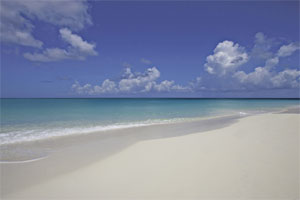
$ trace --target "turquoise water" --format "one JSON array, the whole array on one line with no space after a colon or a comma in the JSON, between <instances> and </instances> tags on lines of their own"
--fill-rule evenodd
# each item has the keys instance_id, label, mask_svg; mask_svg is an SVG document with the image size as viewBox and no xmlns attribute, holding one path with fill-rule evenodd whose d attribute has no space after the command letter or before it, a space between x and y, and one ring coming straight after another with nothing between
<instances>
[{"instance_id":1,"label":"turquoise water","mask_svg":"<svg viewBox=\"0 0 300 200\"><path fill-rule=\"evenodd\" d=\"M147 125L151 124L166 123L192 119L202 117L207 117L227 114L250 113L263 112L286 107L299 105L299 100L251 99L1 99L1 121L0 144L6 144L20 142L37 140L66 135L79 134L84 134L97 131L102 131L112 129Z\"/></svg>"}]
</instances>

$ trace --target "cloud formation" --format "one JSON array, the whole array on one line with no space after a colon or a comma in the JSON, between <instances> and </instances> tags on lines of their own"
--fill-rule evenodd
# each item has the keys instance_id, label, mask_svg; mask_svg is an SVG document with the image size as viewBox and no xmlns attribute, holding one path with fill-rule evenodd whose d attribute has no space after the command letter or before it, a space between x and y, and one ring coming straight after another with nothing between
<instances>
[{"instance_id":1,"label":"cloud formation","mask_svg":"<svg viewBox=\"0 0 300 200\"><path fill-rule=\"evenodd\" d=\"M205 70L209 73L212 74L216 74L220 76L223 76L230 72L234 71L236 68L245 63L248 61L248 55L245 51L244 47L242 47L238 44L231 41L226 40L218 44L214 50L214 54L210 55L206 58Z\"/></svg>"},{"instance_id":2,"label":"cloud formation","mask_svg":"<svg viewBox=\"0 0 300 200\"><path fill-rule=\"evenodd\" d=\"M88 56L93 56L97 55L97 51L96 53L95 48L96 45L83 40L80 36L72 33L69 29L65 28L59 30L61 38L70 45L68 47L67 49L55 48L48 48L44 50L40 53L25 53L24 56L27 59L33 61L46 62L57 61L67 59L74 59L83 60Z\"/></svg>"},{"instance_id":3,"label":"cloud formation","mask_svg":"<svg viewBox=\"0 0 300 200\"><path fill-rule=\"evenodd\" d=\"M188 92L192 93L211 92L252 91L255 90L278 89L300 89L300 73L299 69L287 68L281 71L278 70L278 65L280 65L280 60L292 55L300 48L296 43L283 44L276 49L271 50L268 46L264 48L265 55L258 59L264 59L264 65L251 68L245 71L241 68L246 64L252 66L251 59L255 59L253 51L259 47L254 45L253 49L247 51L252 52L250 58L245 48L234 42L225 40L217 45L213 54L207 57L207 61L203 67L207 75L199 76L192 81L185 85L178 85L172 80L168 80L158 81L161 75L160 71L155 67L150 67L144 72L133 72L129 63L124 64L125 69L119 81L113 81L109 79L104 80L101 84L92 86L91 84L80 85L77 81L72 85L72 89L75 93L80 94L98 95L105 94L134 94L152 92ZM255 37L255 43L265 43L270 40L262 33L258 33Z\"/></svg>"},{"instance_id":4,"label":"cloud formation","mask_svg":"<svg viewBox=\"0 0 300 200\"><path fill-rule=\"evenodd\" d=\"M60 29L60 31L59 31L63 40L69 43L74 49L79 49L77 50L88 55L95 55L97 54L94 49L95 48L95 44L91 44L85 41L79 36L75 34L72 34L72 33L69 29L66 28Z\"/></svg>"},{"instance_id":5,"label":"cloud formation","mask_svg":"<svg viewBox=\"0 0 300 200\"><path fill-rule=\"evenodd\" d=\"M269 38L264 34L259 32L255 35L254 46L251 51L250 57L245 48L236 43L226 40L218 44L214 50L214 54L207 57L207 61L204 66L204 69L211 75L208 81L200 81L193 81L192 85L195 91L200 90L208 90L212 91L217 89L224 91L267 89L298 88L299 88L300 76L300 71L297 69L286 69L282 71L278 71L277 66L279 65L280 59L290 56L295 52L300 49L299 43L291 43L282 45L276 49L275 48L280 42L273 38ZM263 59L265 62L264 66L260 66L254 67L253 71L247 72L239 69L247 63L248 66L253 64L248 62L252 59L252 60ZM221 85L216 84L218 83L222 83Z\"/></svg>"},{"instance_id":6,"label":"cloud formation","mask_svg":"<svg viewBox=\"0 0 300 200\"><path fill-rule=\"evenodd\" d=\"M300 45L299 44L291 43L289 45L285 45L281 46L279 50L278 51L277 55L280 57L284 57L292 55L294 52L300 49Z\"/></svg>"},{"instance_id":7,"label":"cloud formation","mask_svg":"<svg viewBox=\"0 0 300 200\"><path fill-rule=\"evenodd\" d=\"M91 84L80 85L80 84L77 80L72 86L72 90L78 94L87 94L91 95L106 94L114 94L118 93L129 94L143 93L152 91L155 92L172 92L170 91L184 92L189 90L189 88L178 85L173 81L166 80L159 82L156 80L161 76L159 71L156 67L152 67L147 69L144 73L136 72L132 72L131 68L125 68L124 72L121 79L117 82L112 81L108 79L104 80L100 85L96 85L92 86Z\"/></svg>"},{"instance_id":8,"label":"cloud formation","mask_svg":"<svg viewBox=\"0 0 300 200\"><path fill-rule=\"evenodd\" d=\"M208 74L200 76L190 83L189 86L193 92L223 92L252 91L274 89L300 89L300 73L299 66L292 66L283 70L280 70L280 60L292 55L294 53L299 49L299 43L294 42L287 44L282 44L285 42L281 39L271 38L260 32L255 35L254 45L253 48L248 50L236 43L226 40L218 44L215 49L213 54L207 57L207 61L203 67ZM261 62L262 59L264 61L264 65L256 67L254 63Z\"/></svg>"},{"instance_id":9,"label":"cloud formation","mask_svg":"<svg viewBox=\"0 0 300 200\"><path fill-rule=\"evenodd\" d=\"M233 78L236 78L243 87L247 89L252 88L271 89L278 88L276 89L283 88L299 88L300 84L300 71L295 69L286 69L280 72L278 72L273 68L279 63L279 59L280 58L276 57L267 60L265 66L263 67L256 67L253 72L248 73L248 74L243 71L237 71L233 76Z\"/></svg>"},{"instance_id":10,"label":"cloud formation","mask_svg":"<svg viewBox=\"0 0 300 200\"><path fill-rule=\"evenodd\" d=\"M255 66L254 70L248 73L242 70L237 70L237 67L243 65L249 60L244 48L230 41L225 41L218 44L214 51L214 54L207 57L207 62L204 67L207 72L213 75L220 75L210 78L216 80L216 82L225 81L226 83L226 90L236 90L259 89L299 88L300 76L300 71L296 69L286 69L282 71L278 71L276 68L281 58L291 56L295 51L299 50L299 46L295 43L291 43L287 45L282 45L274 54L271 50L271 39L269 39L262 33L257 33L255 36L255 44L252 50L252 58L256 59L254 52L260 52L261 54L260 58L265 58L265 65L256 67ZM212 87L209 85L202 86L209 90ZM229 75L226 70L231 70Z\"/></svg>"},{"instance_id":11,"label":"cloud formation","mask_svg":"<svg viewBox=\"0 0 300 200\"><path fill-rule=\"evenodd\" d=\"M79 30L83 28L86 24L92 24L90 15L88 13L88 6L85 0L69 1L47 1L43 0L39 1L23 0L1 0L0 3L1 15L0 13L1 25L1 40L27 46L40 47L44 44L32 35L33 30L35 27L31 20L37 19L41 21L53 24L59 26L68 27L74 30Z\"/></svg>"},{"instance_id":12,"label":"cloud formation","mask_svg":"<svg viewBox=\"0 0 300 200\"><path fill-rule=\"evenodd\" d=\"M282 71L278 72L275 68L279 63L280 58L283 57L291 56L295 51L299 49L299 46L294 43L291 43L287 45L283 45L278 49L277 53L271 53L275 56L266 60L264 67L256 67L253 72L247 73L243 71L237 71L233 76L234 79L235 77L244 88L261 88L268 89L273 88L271 89L278 88L276 89L283 88L299 88L300 84L300 71L296 69L286 69Z\"/></svg>"},{"instance_id":13,"label":"cloud formation","mask_svg":"<svg viewBox=\"0 0 300 200\"><path fill-rule=\"evenodd\" d=\"M66 1L52 1L42 0L38 1L24 0L2 0L0 3L0 8L1 10L0 15L1 25L0 29L1 37L1 41L40 49L43 49L41 53L25 53L24 57L32 61L42 61L40 62L56 61L64 59L83 59L88 55L95 55L97 54L94 49L94 44L90 44L85 41L78 35L72 34L71 30L78 31L82 29L87 25L91 25L92 23L91 17L88 12L88 5L86 0ZM53 47L55 48L45 48L43 42L33 35L35 29L34 20L38 20L42 22L54 25L60 28L60 34L63 40L69 43L72 48L64 49Z\"/></svg>"},{"instance_id":14,"label":"cloud formation","mask_svg":"<svg viewBox=\"0 0 300 200\"><path fill-rule=\"evenodd\" d=\"M273 54L271 50L271 49L274 45L274 39L270 38L267 37L264 33L260 32L259 32L255 34L254 46L251 51L251 54L253 58L266 59L271 58Z\"/></svg>"}]
</instances>

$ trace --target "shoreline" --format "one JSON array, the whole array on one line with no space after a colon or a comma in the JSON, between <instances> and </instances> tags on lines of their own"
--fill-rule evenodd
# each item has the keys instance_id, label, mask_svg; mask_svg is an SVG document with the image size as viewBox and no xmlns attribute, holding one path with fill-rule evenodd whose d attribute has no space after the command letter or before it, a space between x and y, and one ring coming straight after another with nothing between
<instances>
[{"instance_id":1,"label":"shoreline","mask_svg":"<svg viewBox=\"0 0 300 200\"><path fill-rule=\"evenodd\" d=\"M213 114L208 116L188 117L175 118L165 119L150 119L141 121L123 122L115 123L104 125L96 125L89 127L75 127L77 128L70 127L62 128L57 130L53 129L46 130L51 132L45 132L45 134L35 138L31 137L30 139L24 138L20 138L15 141L6 141L1 137L0 150L2 146L16 145L24 143L28 143L41 142L39 141L58 139L66 137L72 137L78 135L85 135L105 132L107 131L120 130L130 128L136 128L141 127L161 125L170 124L183 123L217 118L238 115L242 117L266 113L281 112L292 113L290 112L299 113L300 105L297 105L273 108L255 109L231 110L223 110L223 112ZM33 131L39 132L38 128L37 130L28 130ZM47 135L47 137L44 136ZM0 158L1 161L1 155ZM41 131L45 130L40 130Z\"/></svg>"},{"instance_id":2,"label":"shoreline","mask_svg":"<svg viewBox=\"0 0 300 200\"><path fill-rule=\"evenodd\" d=\"M200 198L215 198L215 192L222 197L233 198L228 194L236 194L251 198L258 196L273 198L295 198L300 196L295 192L299 187L299 166L299 114L275 113L267 113L241 118L222 119L218 121L218 128L215 127L215 120L209 120L181 124L173 126L167 125L134 128L103 135L92 134L87 137L75 137L67 142L62 140L47 144L64 147L45 158L34 162L18 163L1 163L2 181L3 186L1 190L4 198L70 198L75 194L85 198L126 199L135 199L160 197L164 199ZM189 193L182 197L175 195L177 190L192 181L191 188L185 188ZM253 186L244 186L249 183L242 178L245 169L253 182ZM166 191L156 191L152 191L153 184L157 184ZM142 178L148 185L141 188L136 181ZM182 176L190 179L181 182L175 178ZM92 188L86 188L85 183L92 181ZM75 187L75 191L67 189L68 184ZM214 191L212 182L217 189L220 185L219 191ZM214 176L223 178L219 180L214 180ZM240 177L238 183L234 177ZM166 181L175 179L173 183ZM134 186L140 189L134 191ZM261 189L265 187L265 194ZM203 191L200 187L208 189ZM224 169L228 174L223 174ZM203 169L203 165L209 167ZM221 189L226 187L228 191ZM123 183L127 180L127 184Z\"/></svg>"},{"instance_id":3,"label":"shoreline","mask_svg":"<svg viewBox=\"0 0 300 200\"><path fill-rule=\"evenodd\" d=\"M117 137L124 134L123 132L138 132L139 130L144 128L149 129L153 128L155 132L162 132L160 128L168 127L172 129L172 127L183 126L188 127L187 129L192 126L199 125L203 126L200 132L213 129L219 129L218 124L223 123L225 126L235 122L239 119L246 117L270 113L300 114L300 106L287 106L289 107L273 109L266 111L254 111L246 113L242 112L234 112L221 115L203 117L187 118L178 118L174 120L151 124L145 124L137 126L117 128L100 131L95 131L91 132L56 136L52 137L35 140L4 144L0 144L0 163L16 163L29 162L45 158L51 155L51 153L62 150L66 146L79 145L83 142L76 142L80 140L87 141L94 137L97 140L109 137ZM181 133L184 134L190 134L191 131L187 131L190 133ZM192 130L195 132L200 130ZM136 137L139 138L140 134Z\"/></svg>"},{"instance_id":4,"label":"shoreline","mask_svg":"<svg viewBox=\"0 0 300 200\"><path fill-rule=\"evenodd\" d=\"M63 136L55 137L47 139L35 141L27 141L23 143L4 144L0 146L2 153L0 164L3 163L8 163L12 162L17 163L19 158L21 158L20 162L24 162L32 160L41 159L45 157L49 156L54 152L60 151L66 148L78 145L81 145L92 140L105 140L110 138L121 137L125 137L129 136L136 139L136 141L155 138L171 137L175 137L179 135L191 134L200 131L213 130L230 124L240 118L247 117L244 115L240 115L236 114L234 115L230 115L210 117L185 121L176 122L170 123L154 124L136 127L132 127L119 129L115 129L104 131L98 131L86 134L78 134ZM18 153L29 152L33 153L33 152L38 150L41 155L18 155ZM186 130L175 133L173 131L170 135L169 132L178 128ZM47 148L51 148L51 152L41 153ZM136 134L142 131L146 133L142 134ZM14 151L16 152L16 155L13 155ZM7 157L5 161L5 157Z\"/></svg>"}]
</instances>

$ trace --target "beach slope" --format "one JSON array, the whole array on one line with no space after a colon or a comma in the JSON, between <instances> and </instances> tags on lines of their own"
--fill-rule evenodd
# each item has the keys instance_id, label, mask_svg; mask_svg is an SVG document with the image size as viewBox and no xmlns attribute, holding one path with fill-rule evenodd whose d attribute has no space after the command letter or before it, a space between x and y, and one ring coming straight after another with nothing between
<instances>
[{"instance_id":1,"label":"beach slope","mask_svg":"<svg viewBox=\"0 0 300 200\"><path fill-rule=\"evenodd\" d=\"M235 122L213 130L209 130L173 137L166 137L143 140L125 145L122 149L100 159L92 161L61 173L52 173L51 177L41 178L43 173L60 168L60 165L69 165L70 169L80 160L89 159L90 152L96 152L97 140L89 145L77 145L73 148L68 148L65 153L56 154L40 161L20 164L2 164L2 185L10 184L2 189L3 199L95 199L217 199L221 198L232 199L252 199L256 198L271 199L299 199L299 156L300 114L283 113L281 114L264 114L242 118ZM13 189L18 182L25 182L28 177L32 177L34 184ZM118 138L107 139L105 144L112 149ZM20 176L6 175L16 173ZM66 162L58 162L62 159ZM22 178L22 173L26 179ZM106 151L114 151L110 149Z\"/></svg>"}]
</instances>

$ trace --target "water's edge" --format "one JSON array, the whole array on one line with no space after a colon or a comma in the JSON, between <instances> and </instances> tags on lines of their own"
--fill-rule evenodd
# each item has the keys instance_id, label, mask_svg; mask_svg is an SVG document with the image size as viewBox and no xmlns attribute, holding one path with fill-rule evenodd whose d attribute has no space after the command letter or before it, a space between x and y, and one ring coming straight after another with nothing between
<instances>
[{"instance_id":1,"label":"water's edge","mask_svg":"<svg viewBox=\"0 0 300 200\"><path fill-rule=\"evenodd\" d=\"M268 111L260 112L253 112L247 113L241 112L215 116L211 117L193 118L173 120L163 121L157 121L157 123L149 123L135 124L132 126L121 126L108 129L103 129L95 131L86 132L75 134L60 135L56 137L45 138L5 144L0 144L0 163L9 163L11 162L16 163L20 162L20 163L37 161L46 157L67 147L86 142L103 140L114 137L122 137L126 136L139 140L151 139L169 137L174 137L199 132L221 128L238 121L238 119L250 116L267 113L299 113L299 107L292 106L292 107L279 108Z\"/></svg>"}]
</instances>

